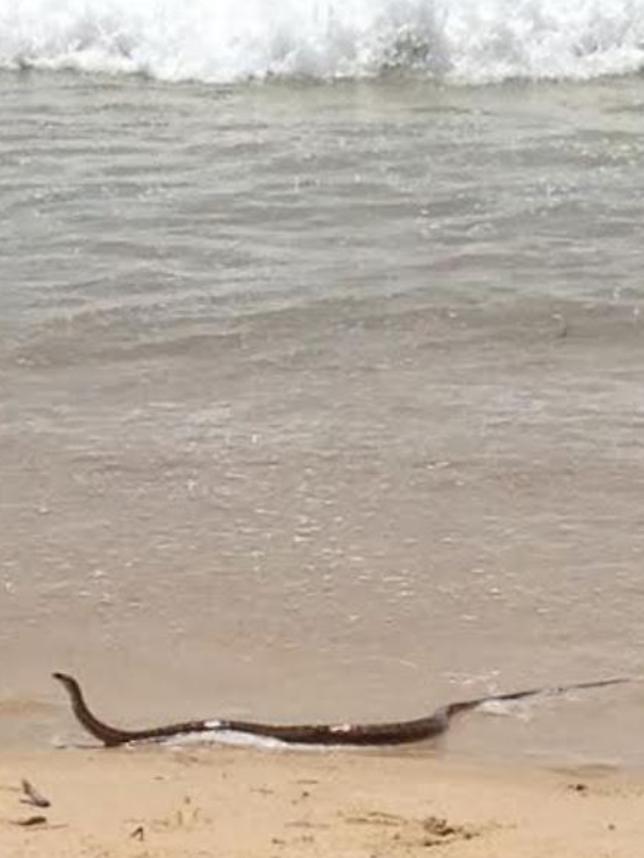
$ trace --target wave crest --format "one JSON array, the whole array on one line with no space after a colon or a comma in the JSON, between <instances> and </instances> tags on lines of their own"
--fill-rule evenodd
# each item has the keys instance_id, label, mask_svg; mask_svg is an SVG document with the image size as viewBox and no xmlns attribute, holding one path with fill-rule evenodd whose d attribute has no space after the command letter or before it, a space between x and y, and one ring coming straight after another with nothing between
<instances>
[{"instance_id":1,"label":"wave crest","mask_svg":"<svg viewBox=\"0 0 644 858\"><path fill-rule=\"evenodd\" d=\"M65 68L108 73L143 73L162 80L196 80L226 83L254 78L302 76L325 80L374 77L393 70L433 77L453 83L482 84L511 78L580 80L639 71L644 65L644 0L581 0L572 9L558 0L334 0L280 0L279 5L260 0L93 0L24 0L0 11L0 65L6 67Z\"/></svg>"}]
</instances>

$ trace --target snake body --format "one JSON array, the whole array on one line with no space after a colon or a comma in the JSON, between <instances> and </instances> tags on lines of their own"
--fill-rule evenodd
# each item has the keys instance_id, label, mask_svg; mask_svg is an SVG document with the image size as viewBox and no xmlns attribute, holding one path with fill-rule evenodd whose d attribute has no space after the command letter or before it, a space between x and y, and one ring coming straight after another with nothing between
<instances>
[{"instance_id":1,"label":"snake body","mask_svg":"<svg viewBox=\"0 0 644 858\"><path fill-rule=\"evenodd\" d=\"M331 724L305 724L287 725L239 720L194 720L145 729L127 730L111 726L100 720L90 711L77 680L67 674L57 672L52 676L62 683L69 695L74 715L86 731L108 747L138 742L160 741L181 735L230 731L243 734L274 739L290 744L332 746L344 745L365 746L401 745L429 739L447 731L453 716L473 709L487 701L512 701L544 693L563 693L570 690L602 687L629 681L622 678L617 678L526 690L502 694L493 694L441 706L429 715L411 720L375 723Z\"/></svg>"}]
</instances>

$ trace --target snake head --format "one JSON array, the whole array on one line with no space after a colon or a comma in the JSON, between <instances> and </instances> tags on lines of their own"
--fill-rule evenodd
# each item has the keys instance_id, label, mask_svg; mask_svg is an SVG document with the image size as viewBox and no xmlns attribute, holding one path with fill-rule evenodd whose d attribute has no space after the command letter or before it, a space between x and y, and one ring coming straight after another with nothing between
<instances>
[{"instance_id":1,"label":"snake head","mask_svg":"<svg viewBox=\"0 0 644 858\"><path fill-rule=\"evenodd\" d=\"M80 690L78 682L70 675L60 672L54 672L52 675L53 678L61 682L69 693L73 696L79 693Z\"/></svg>"}]
</instances>

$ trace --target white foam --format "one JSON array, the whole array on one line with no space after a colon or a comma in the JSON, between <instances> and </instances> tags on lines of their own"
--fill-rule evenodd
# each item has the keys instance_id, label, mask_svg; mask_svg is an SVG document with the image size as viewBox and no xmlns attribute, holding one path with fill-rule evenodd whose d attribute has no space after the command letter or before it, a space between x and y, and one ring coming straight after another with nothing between
<instances>
[{"instance_id":1,"label":"white foam","mask_svg":"<svg viewBox=\"0 0 644 858\"><path fill-rule=\"evenodd\" d=\"M162 743L171 748L179 748L194 745L218 744L241 747L249 747L266 751L281 751L294 750L315 753L326 753L339 747L346 751L346 745L308 744L302 744L282 741L272 737L257 735L238 731L218 729L214 729L197 733L181 734L169 738ZM359 746L355 746L355 750L363 750Z\"/></svg>"},{"instance_id":2,"label":"white foam","mask_svg":"<svg viewBox=\"0 0 644 858\"><path fill-rule=\"evenodd\" d=\"M480 704L477 709L485 714L502 717L513 717L523 721L531 720L533 713L531 707L534 706L536 698L532 698L517 700L489 700Z\"/></svg>"},{"instance_id":3,"label":"white foam","mask_svg":"<svg viewBox=\"0 0 644 858\"><path fill-rule=\"evenodd\" d=\"M257 736L252 734L236 731L219 729L215 729L194 733L180 734L165 740L163 744L173 747L183 747L187 745L221 744L256 748L266 750L279 750L291 747L286 743L271 737Z\"/></svg>"},{"instance_id":4,"label":"white foam","mask_svg":"<svg viewBox=\"0 0 644 858\"><path fill-rule=\"evenodd\" d=\"M364 751L366 746L348 746L344 743L338 744L321 744L286 742L272 737L225 729L216 726L211 729L193 733L180 734L165 739L162 744L171 748L178 748L195 745L219 744L253 748L266 751L279 751L294 750L315 753L327 753L339 748L345 750L350 747L355 751ZM350 725L339 725L333 731L339 733L346 732ZM221 722L208 722L214 724Z\"/></svg>"},{"instance_id":5,"label":"white foam","mask_svg":"<svg viewBox=\"0 0 644 858\"><path fill-rule=\"evenodd\" d=\"M644 0L578 0L574 4L551 0L262 0L0 0L0 67L68 68L107 73L142 73L168 81L192 79L210 82L231 82L274 75L327 79L377 76L389 68L401 68L461 83L481 83L516 78L548 79L552 78L589 79L602 75L635 72L644 65Z\"/></svg>"}]
</instances>

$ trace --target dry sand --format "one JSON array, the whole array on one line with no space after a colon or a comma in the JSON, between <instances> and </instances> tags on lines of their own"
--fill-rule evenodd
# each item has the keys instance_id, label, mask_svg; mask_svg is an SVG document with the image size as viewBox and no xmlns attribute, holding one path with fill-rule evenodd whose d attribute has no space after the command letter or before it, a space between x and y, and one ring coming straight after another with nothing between
<instances>
[{"instance_id":1,"label":"dry sand","mask_svg":"<svg viewBox=\"0 0 644 858\"><path fill-rule=\"evenodd\" d=\"M602 858L640 855L644 846L644 775L598 768L556 769L498 766L452 759L364 753L271 753L228 747L186 747L178 749L156 748L5 753L0 760L0 855L10 858L88 856L99 858L203 858L210 856L281 858L316 856L388 858L399 856L480 856L516 858ZM52 801L49 809L33 808L21 801L20 779L27 778ZM18 823L43 815L47 821L25 827Z\"/></svg>"}]
</instances>

